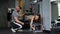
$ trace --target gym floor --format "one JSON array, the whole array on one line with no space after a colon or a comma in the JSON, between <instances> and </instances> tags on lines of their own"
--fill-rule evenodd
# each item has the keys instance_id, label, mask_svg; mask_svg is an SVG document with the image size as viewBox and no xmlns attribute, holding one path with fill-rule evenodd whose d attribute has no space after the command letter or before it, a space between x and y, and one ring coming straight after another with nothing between
<instances>
[{"instance_id":1,"label":"gym floor","mask_svg":"<svg viewBox=\"0 0 60 34\"><path fill-rule=\"evenodd\" d=\"M18 32L14 33L10 31L12 30L6 29L0 29L0 33L3 34L60 34L60 29L55 29L50 32L28 32L30 31L24 32Z\"/></svg>"}]
</instances>

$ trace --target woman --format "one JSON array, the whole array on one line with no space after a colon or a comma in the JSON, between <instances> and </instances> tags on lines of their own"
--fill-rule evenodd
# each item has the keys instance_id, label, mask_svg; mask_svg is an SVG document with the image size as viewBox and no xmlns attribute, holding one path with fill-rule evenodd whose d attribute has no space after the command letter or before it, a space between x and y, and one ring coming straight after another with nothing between
<instances>
[{"instance_id":1,"label":"woman","mask_svg":"<svg viewBox=\"0 0 60 34\"><path fill-rule=\"evenodd\" d=\"M30 25L30 29L31 27L34 31L36 27L34 26L38 23L42 24L41 23L41 18L40 14L36 14L38 15L34 15L31 20Z\"/></svg>"}]
</instances>

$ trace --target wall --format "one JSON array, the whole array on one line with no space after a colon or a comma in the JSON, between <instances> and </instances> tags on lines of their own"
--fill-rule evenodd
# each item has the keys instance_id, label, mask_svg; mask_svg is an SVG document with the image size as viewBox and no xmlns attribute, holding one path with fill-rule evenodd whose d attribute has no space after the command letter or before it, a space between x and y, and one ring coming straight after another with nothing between
<instances>
[{"instance_id":1,"label":"wall","mask_svg":"<svg viewBox=\"0 0 60 34\"><path fill-rule=\"evenodd\" d=\"M18 0L15 0L15 7L18 6Z\"/></svg>"},{"instance_id":2,"label":"wall","mask_svg":"<svg viewBox=\"0 0 60 34\"><path fill-rule=\"evenodd\" d=\"M24 8L28 10L29 10L30 4L30 0L26 0L25 2L24 0Z\"/></svg>"},{"instance_id":3,"label":"wall","mask_svg":"<svg viewBox=\"0 0 60 34\"><path fill-rule=\"evenodd\" d=\"M29 11L30 5L30 4L33 0L32 1L28 0L26 0L25 2L24 0L24 5L25 9L28 9ZM38 4L35 4L34 6L36 13L38 10Z\"/></svg>"},{"instance_id":4,"label":"wall","mask_svg":"<svg viewBox=\"0 0 60 34\"><path fill-rule=\"evenodd\" d=\"M7 24L7 12L8 10L6 9L11 8L13 7L14 9L14 6L15 0L0 0L0 28L8 27L7 26L8 22Z\"/></svg>"}]
</instances>

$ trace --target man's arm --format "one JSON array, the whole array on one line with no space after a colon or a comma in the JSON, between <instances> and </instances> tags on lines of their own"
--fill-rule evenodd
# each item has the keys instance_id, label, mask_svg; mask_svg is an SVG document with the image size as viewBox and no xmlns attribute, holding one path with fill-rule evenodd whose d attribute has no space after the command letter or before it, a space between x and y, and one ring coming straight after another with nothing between
<instances>
[{"instance_id":1,"label":"man's arm","mask_svg":"<svg viewBox=\"0 0 60 34\"><path fill-rule=\"evenodd\" d=\"M20 23L18 24L24 25L24 23L18 20L18 18L14 16L14 18L15 22Z\"/></svg>"},{"instance_id":2,"label":"man's arm","mask_svg":"<svg viewBox=\"0 0 60 34\"><path fill-rule=\"evenodd\" d=\"M24 16L24 14L19 15L22 16Z\"/></svg>"}]
</instances>

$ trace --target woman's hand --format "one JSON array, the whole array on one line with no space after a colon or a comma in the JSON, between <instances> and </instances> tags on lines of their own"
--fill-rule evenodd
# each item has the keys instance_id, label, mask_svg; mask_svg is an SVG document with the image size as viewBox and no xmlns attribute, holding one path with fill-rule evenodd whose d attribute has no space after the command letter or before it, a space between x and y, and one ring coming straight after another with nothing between
<instances>
[{"instance_id":1,"label":"woman's hand","mask_svg":"<svg viewBox=\"0 0 60 34\"><path fill-rule=\"evenodd\" d=\"M35 28L32 29L35 30Z\"/></svg>"},{"instance_id":2,"label":"woman's hand","mask_svg":"<svg viewBox=\"0 0 60 34\"><path fill-rule=\"evenodd\" d=\"M35 27L32 27L33 30L35 30Z\"/></svg>"}]
</instances>

